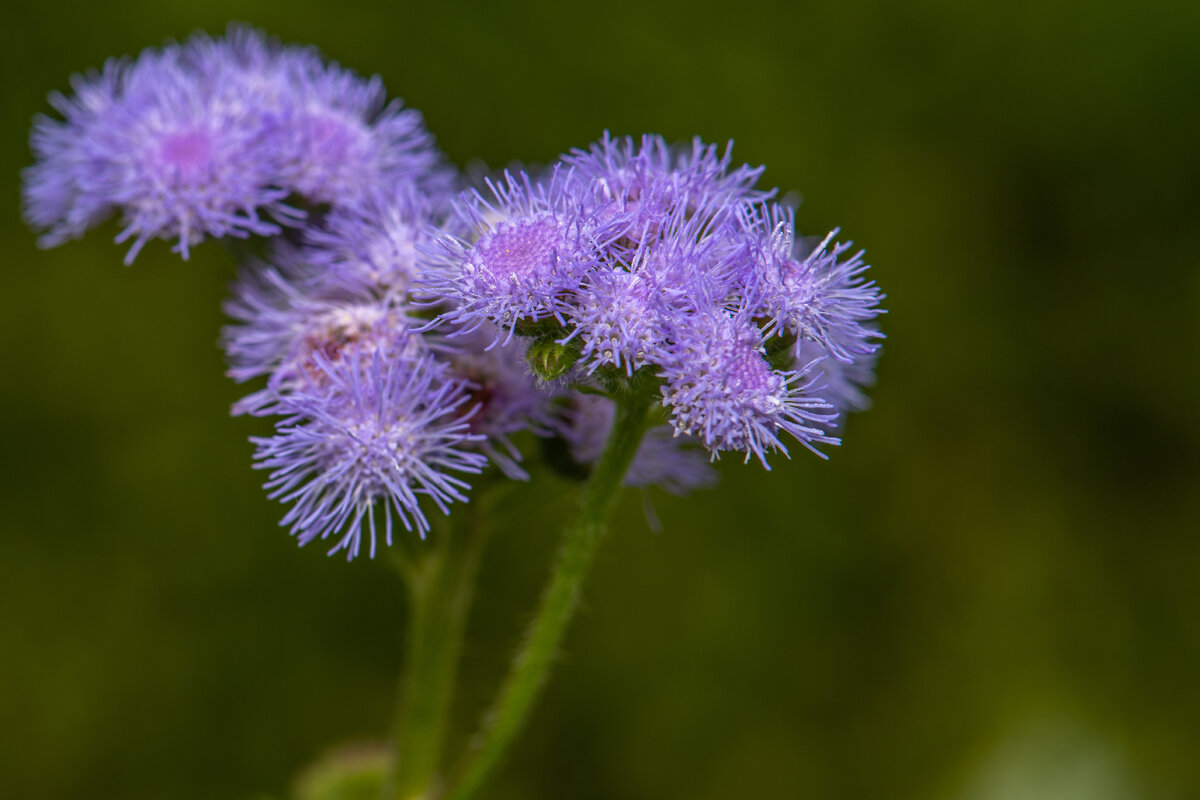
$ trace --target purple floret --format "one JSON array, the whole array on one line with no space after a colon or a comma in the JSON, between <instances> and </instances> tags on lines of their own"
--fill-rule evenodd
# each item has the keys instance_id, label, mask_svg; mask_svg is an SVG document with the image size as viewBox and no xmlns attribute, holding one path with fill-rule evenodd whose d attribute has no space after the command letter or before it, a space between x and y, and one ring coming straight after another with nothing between
<instances>
[{"instance_id":1,"label":"purple floret","mask_svg":"<svg viewBox=\"0 0 1200 800\"><path fill-rule=\"evenodd\" d=\"M404 307L366 291L356 293L313 290L319 283L317 269L294 253L288 258L278 259L280 266L256 264L244 270L224 311L238 323L224 328L222 337L230 365L229 376L240 382L267 374L267 388L252 393L234 405L234 413L266 414L279 413L278 398L291 392L318 391L325 372L315 365L318 357L336 365L349 352L357 358L380 349L411 355L427 350L427 343L416 333Z\"/></svg>"},{"instance_id":2,"label":"purple floret","mask_svg":"<svg viewBox=\"0 0 1200 800\"><path fill-rule=\"evenodd\" d=\"M365 79L333 62L325 62L314 48L286 46L254 29L233 25L224 40L198 35L188 42L190 63L215 86L230 88L231 101L245 106L244 113L260 115L273 129L272 154L279 164L279 183L314 204L352 207L379 190L387 190L400 183L409 183L430 194L447 195L453 182L453 173L446 168L419 111L402 108L401 100L388 101L380 76ZM239 103L240 98L252 99L252 104Z\"/></svg>"},{"instance_id":3,"label":"purple floret","mask_svg":"<svg viewBox=\"0 0 1200 800\"><path fill-rule=\"evenodd\" d=\"M333 63L299 76L294 99L281 115L282 134L277 141L283 184L312 202L353 206L371 193L404 181L420 185L425 189L447 190L448 183L432 138L419 111L402 108L399 100L387 101L383 83L377 75L366 81Z\"/></svg>"},{"instance_id":4,"label":"purple floret","mask_svg":"<svg viewBox=\"0 0 1200 800\"><path fill-rule=\"evenodd\" d=\"M392 544L393 511L407 530L415 530L423 537L430 527L418 500L425 495L444 514L452 501L465 502L469 484L450 473L480 473L487 459L469 448L479 437L469 432L469 396L463 384L429 357L407 358L377 350L373 354L334 362L317 354L313 362L323 374L323 392L297 392L281 398L279 411L287 417L279 422L274 437L255 437L257 468L272 470L266 486L272 499L294 504L281 521L303 545L317 538L338 537L330 553L345 549L348 560L358 556L365 526L372 558L377 545L376 504L383 506L385 543Z\"/></svg>"},{"instance_id":5,"label":"purple floret","mask_svg":"<svg viewBox=\"0 0 1200 800\"><path fill-rule=\"evenodd\" d=\"M49 228L42 242L49 246L79 235L118 208L124 220L117 242L133 241L125 262L130 262L151 238L175 239L174 250L186 258L190 247L207 237L269 235L279 232L279 226L259 216L262 211L281 216L287 213L281 202L287 192L273 184L275 166L267 147L269 131L256 119L239 114L220 101L195 74L187 70L178 47L171 46L160 51L148 50L135 61L110 63L103 74L75 82L80 95L75 102L56 102L65 120L39 119L34 136L39 163L26 172L26 216L35 227ZM51 204L45 188L51 180L68 188Z\"/></svg>"},{"instance_id":6,"label":"purple floret","mask_svg":"<svg viewBox=\"0 0 1200 800\"><path fill-rule=\"evenodd\" d=\"M51 101L63 119L37 118L31 140L36 163L25 171L23 201L26 221L44 232L42 244L50 247L79 236L117 211L124 218L117 242L133 242L125 261L130 262L151 238L174 240L174 250L187 259L190 248L206 238L268 236L304 221L304 214L284 202L293 193L311 205L355 206L376 192L407 184L443 200L453 182L419 113L387 100L379 77L365 79L321 58L314 49L282 46L253 29L233 26L224 40L198 34L184 44L146 50L134 60L110 61L103 72L74 79L75 98L53 95Z\"/></svg>"},{"instance_id":7,"label":"purple floret","mask_svg":"<svg viewBox=\"0 0 1200 800\"><path fill-rule=\"evenodd\" d=\"M836 423L836 415L829 404L814 394L820 380L813 364L798 371L784 372L773 369L766 358L761 331L742 315L731 316L722 311L702 310L677 322L672 328L672 345L662 365L664 403L670 407L675 432L697 437L715 458L722 451L735 450L756 456L766 468L766 452L777 449L788 454L778 432L785 432L822 457L817 444L839 445L840 439L826 434L824 428Z\"/></svg>"},{"instance_id":8,"label":"purple floret","mask_svg":"<svg viewBox=\"0 0 1200 800\"><path fill-rule=\"evenodd\" d=\"M495 202L475 192L464 193L454 205L458 225L470 233L465 238L447 234L425 250L422 291L450 306L440 319L461 327L465 334L491 321L508 342L518 322L554 319L561 323L571 307L570 296L596 258L596 227L571 194L557 169L545 183L534 183L526 173L506 174L504 182L487 181Z\"/></svg>"},{"instance_id":9,"label":"purple floret","mask_svg":"<svg viewBox=\"0 0 1200 800\"><path fill-rule=\"evenodd\" d=\"M312 266L314 277L321 285L323 291L348 292L355 295L371 294L389 298L396 302L408 302L408 294L418 276L417 249L429 240L436 212L434 201L418 191L411 183L400 183L390 190L369 193L358 207L334 209L325 219L323 227L306 230L303 257Z\"/></svg>"},{"instance_id":10,"label":"purple floret","mask_svg":"<svg viewBox=\"0 0 1200 800\"><path fill-rule=\"evenodd\" d=\"M574 149L562 159L571 168L581 194L590 195L592 203L612 203L616 211L627 216L630 231L640 231L648 225L653 228L678 208L702 216L738 203L760 202L770 197L774 192L753 189L764 168L745 165L732 169L731 143L721 155L716 146L703 143L697 136L690 146L671 147L661 136L645 135L638 146L631 137L613 139L606 131L601 139L586 150Z\"/></svg>"},{"instance_id":11,"label":"purple floret","mask_svg":"<svg viewBox=\"0 0 1200 800\"><path fill-rule=\"evenodd\" d=\"M742 217L748 231L759 236L764 243L761 252L757 284L751 291L756 294L759 314L769 320L768 331L793 334L797 340L797 354L805 341L815 341L833 358L845 364L877 351L882 334L871 324L883 311L879 305L884 297L876 283L863 275L869 267L863 259L862 250L846 256L852 244L832 242L839 230L833 230L813 249L795 237L792 210L781 206L758 207Z\"/></svg>"},{"instance_id":12,"label":"purple floret","mask_svg":"<svg viewBox=\"0 0 1200 800\"><path fill-rule=\"evenodd\" d=\"M77 237L112 214L114 208L110 198L93 193L85 195L80 184L93 185L99 180L97 173L104 165L89 160L85 151L86 133L97 118L105 113L116 103L128 64L113 58L105 64L103 71L73 76L71 80L75 93L70 97L56 92L50 95L50 103L63 117L62 122L41 114L36 118L31 135L31 145L36 161L23 172L23 209L26 220L33 228L45 231L39 241L42 247L52 247Z\"/></svg>"}]
</instances>

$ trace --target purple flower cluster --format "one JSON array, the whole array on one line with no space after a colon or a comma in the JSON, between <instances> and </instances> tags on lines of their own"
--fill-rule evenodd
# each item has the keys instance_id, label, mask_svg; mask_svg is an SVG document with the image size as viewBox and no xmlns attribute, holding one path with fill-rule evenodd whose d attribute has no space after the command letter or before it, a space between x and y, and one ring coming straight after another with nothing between
<instances>
[{"instance_id":1,"label":"purple flower cluster","mask_svg":"<svg viewBox=\"0 0 1200 800\"><path fill-rule=\"evenodd\" d=\"M844 413L865 408L879 347L880 294L860 253L829 236L816 245L795 235L793 210L756 186L763 169L732 165L730 152L697 140L679 149L654 136L602 140L567 154L541 174L509 173L454 198L451 188L461 178L445 167L418 113L387 101L379 78L362 79L306 48L283 46L252 29L233 26L224 38L192 37L74 79L74 96L51 96L62 119L38 117L31 137L36 163L24 172L24 214L50 247L120 213L130 262L151 238L168 238L182 256L204 238L270 236L262 257L246 258L225 309L232 321L222 335L232 379L257 382L233 413L277 417L274 436L254 438L256 467L267 470L269 496L291 504L282 521L300 541L329 539L350 558L392 540L394 521L424 536L429 505L444 513L467 498L466 478L493 463L507 478L526 479L520 437L543 437L566 454L572 472L587 471L603 453L619 394L636 386L662 400L661 422L648 430L624 482L681 494L716 481L710 461L728 450L762 462L789 438L812 450L840 443L831 433Z\"/></svg>"},{"instance_id":2,"label":"purple flower cluster","mask_svg":"<svg viewBox=\"0 0 1200 800\"><path fill-rule=\"evenodd\" d=\"M694 437L714 456L732 449L765 462L769 450L785 450L784 433L812 450L840 442L830 434L842 411L861 407L881 334L873 326L882 296L873 281L867 281L861 252L848 255L849 244L830 244L834 233L809 253L795 237L792 208L772 202L774 193L754 188L762 169L731 168L730 154L696 140L690 149L672 150L660 137L615 140L607 136L587 150L571 151L538 182L523 172L489 184L490 199L477 192L464 194L453 204L459 233L443 233L432 248L424 248L427 266L420 285L450 306L439 318L471 331L487 323L501 328L494 345L522 332L574 347L576 368L587 375L648 371L657 378L676 435Z\"/></svg>"},{"instance_id":3,"label":"purple flower cluster","mask_svg":"<svg viewBox=\"0 0 1200 800\"><path fill-rule=\"evenodd\" d=\"M445 514L451 501L464 501L469 487L458 475L481 472L490 459L512 477L523 477L519 452L509 437L520 430L544 431L551 417L552 395L540 391L517 349L486 351L466 338L450 341L437 331L425 331L411 292L417 273L416 246L433 233L436 203L411 182L388 194L376 193L355 209L338 209L305 230L301 244L275 241L269 262L246 264L225 309L234 322L222 333L233 379L243 381L265 377L265 384L234 405L234 413L281 416L274 436L254 439L256 467L272 470L267 485L272 497L294 504L283 520L301 542L337 535L334 549L356 556L365 527L373 555L377 538L373 507L384 507L387 539L390 544L393 510L405 527L424 535L430 526L421 507L422 496Z\"/></svg>"},{"instance_id":4,"label":"purple flower cluster","mask_svg":"<svg viewBox=\"0 0 1200 800\"><path fill-rule=\"evenodd\" d=\"M146 50L135 59L111 59L101 71L73 78L74 97L53 94L50 101L62 118L38 117L31 137L36 163L25 172L24 213L31 226L46 231L40 242L48 248L75 237L119 211L123 220L117 242L131 241L128 264L151 238L175 240L174 249L187 259L189 248L207 237L275 235L282 225L302 225L305 216L291 198L307 205L354 205L373 190L415 181L426 191L447 191L451 183L419 113L388 101L379 77L367 80L324 60L312 48L284 47L253 29L233 26L226 37L216 40L200 33L184 43Z\"/></svg>"}]
</instances>

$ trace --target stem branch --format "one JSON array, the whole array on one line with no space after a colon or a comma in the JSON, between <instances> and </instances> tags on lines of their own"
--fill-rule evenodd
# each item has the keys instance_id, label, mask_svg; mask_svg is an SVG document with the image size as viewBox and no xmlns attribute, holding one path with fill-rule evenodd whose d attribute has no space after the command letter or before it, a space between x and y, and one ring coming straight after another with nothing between
<instances>
[{"instance_id":1,"label":"stem branch","mask_svg":"<svg viewBox=\"0 0 1200 800\"><path fill-rule=\"evenodd\" d=\"M432 551L403 566L410 593L410 613L405 668L401 682L396 721L392 784L387 795L394 800L421 800L432 797L438 788L439 770L466 623L485 537L480 516L473 508L484 499L469 505L461 526L440 526Z\"/></svg>"},{"instance_id":2,"label":"stem branch","mask_svg":"<svg viewBox=\"0 0 1200 800\"><path fill-rule=\"evenodd\" d=\"M578 605L582 585L612 514L625 475L645 432L652 396L646 390L618 397L614 421L605 448L587 484L579 514L567 529L549 582L543 594L538 612L488 714L447 795L450 800L469 800L482 785L518 733L545 683L569 621Z\"/></svg>"}]
</instances>

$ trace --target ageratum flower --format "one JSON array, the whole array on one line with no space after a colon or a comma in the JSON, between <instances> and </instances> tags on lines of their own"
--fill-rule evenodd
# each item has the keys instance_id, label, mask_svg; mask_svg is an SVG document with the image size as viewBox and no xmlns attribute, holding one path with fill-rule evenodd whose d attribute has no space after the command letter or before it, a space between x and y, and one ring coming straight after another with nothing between
<instances>
[{"instance_id":1,"label":"ageratum flower","mask_svg":"<svg viewBox=\"0 0 1200 800\"><path fill-rule=\"evenodd\" d=\"M786 332L796 337L797 355L805 342L816 342L830 356L843 364L850 364L862 357L874 354L880 348L877 340L884 337L871 323L883 312L879 305L884 297L876 283L863 275L868 268L861 250L847 257L852 244L832 242L839 230L832 231L815 247L809 248L804 241L795 237L792 209L777 205L767 205L747 210L741 217L748 231L764 242L754 284L749 291L756 296L759 313L770 320L768 330L772 332Z\"/></svg>"},{"instance_id":2,"label":"ageratum flower","mask_svg":"<svg viewBox=\"0 0 1200 800\"><path fill-rule=\"evenodd\" d=\"M190 247L207 237L269 235L279 232L279 226L261 217L259 213L286 214L282 201L287 192L274 181L275 165L267 146L269 132L258 119L240 115L218 102L206 84L186 68L179 47L169 46L160 51L148 50L133 62L110 62L102 73L75 80L78 96L74 101L56 97L54 104L65 118L60 122L43 116L36 121L33 137L38 163L25 172L25 216L32 226L48 230L41 243L49 247L80 234L119 209L124 225L116 240L133 242L125 262L130 263L151 238L175 239L174 250L186 258Z\"/></svg>"},{"instance_id":3,"label":"ageratum flower","mask_svg":"<svg viewBox=\"0 0 1200 800\"><path fill-rule=\"evenodd\" d=\"M280 184L314 204L353 206L375 192L408 182L431 194L447 194L452 183L452 173L446 169L419 112L403 108L401 100L388 101L380 76L364 79L332 62L326 63L315 48L286 46L249 27L231 25L225 38L214 40L200 33L187 43L188 64L242 113L261 117L272 129L272 155L278 162Z\"/></svg>"},{"instance_id":4,"label":"ageratum flower","mask_svg":"<svg viewBox=\"0 0 1200 800\"><path fill-rule=\"evenodd\" d=\"M285 225L299 225L305 216L284 201L292 193L315 205L354 206L375 191L404 183L445 196L452 182L418 113L386 99L380 78L363 79L335 64L326 64L312 48L283 47L254 30L234 26L226 39L213 40L201 33L184 44L146 50L133 61L111 61L102 72L74 79L76 97L52 96L51 101L64 119L37 118L31 140L37 162L24 173L24 214L30 225L45 232L41 244L50 247L77 236L117 212L124 218L118 242L133 242L125 261L131 262L148 241L157 237L175 241L173 249L187 259L191 247L208 237L274 235Z\"/></svg>"},{"instance_id":5,"label":"ageratum flower","mask_svg":"<svg viewBox=\"0 0 1200 800\"><path fill-rule=\"evenodd\" d=\"M495 324L507 344L519 322L551 319L564 323L564 314L572 308L571 295L596 257L597 242L605 233L571 193L565 175L555 168L545 182L534 183L524 171L516 175L506 172L504 182L487 181L494 203L476 192L464 193L453 205L458 224L466 232L464 237L446 233L425 251L422 291L449 307L439 319L461 327L461 333L468 333L489 322Z\"/></svg>"},{"instance_id":6,"label":"ageratum flower","mask_svg":"<svg viewBox=\"0 0 1200 800\"><path fill-rule=\"evenodd\" d=\"M337 365L344 357L363 358L378 349L410 355L425 351L429 345L417 332L404 307L391 296L380 297L363 287L355 293L336 285L332 287L320 281L321 271L303 257L305 252L283 247L276 249L276 265L252 264L242 271L232 298L225 303L224 310L237 323L223 328L222 339L230 365L227 375L240 382L264 375L268 376L267 387L240 400L233 408L234 414L247 413L258 415L279 413L278 398L291 392L318 391L327 373L316 364L319 358Z\"/></svg>"},{"instance_id":7,"label":"ageratum flower","mask_svg":"<svg viewBox=\"0 0 1200 800\"><path fill-rule=\"evenodd\" d=\"M648 225L654 227L680 208L692 215L699 209L721 210L731 204L765 201L774 193L754 189L763 167L752 168L747 165L731 170L732 142L721 155L715 145L708 145L695 137L690 148L669 146L661 136L644 135L639 147L631 137L613 139L606 130L601 140L585 150L575 149L563 157L563 162L570 167L579 192L590 196L595 203L612 203L614 211L625 214L630 233L639 232Z\"/></svg>"},{"instance_id":8,"label":"ageratum flower","mask_svg":"<svg viewBox=\"0 0 1200 800\"><path fill-rule=\"evenodd\" d=\"M323 374L321 391L300 391L280 397L279 412L287 416L277 424L275 436L254 438L256 468L272 470L266 485L270 498L293 504L281 521L303 545L315 539L337 538L329 554L344 550L350 560L359 554L365 530L372 558L377 544L377 505L384 515L384 541L391 545L394 513L406 529L424 535L430 527L419 501L423 495L445 514L451 501L465 502L469 485L453 473L480 473L487 458L469 449L480 437L470 433L467 387L429 356L401 357L378 349L370 355L333 361L315 353L313 363Z\"/></svg>"},{"instance_id":9,"label":"ageratum flower","mask_svg":"<svg viewBox=\"0 0 1200 800\"><path fill-rule=\"evenodd\" d=\"M744 452L746 461L753 455L767 468L766 453L776 449L788 453L778 434L788 433L808 449L823 457L817 444L838 445L841 440L826 434L824 429L837 422L830 405L815 394L819 375L811 364L797 371L782 372L771 367L763 345L763 334L744 313L733 315L709 308L677 320L671 329L672 347L666 350L661 372L664 383L661 391L677 433L696 436L714 457L728 450Z\"/></svg>"},{"instance_id":10,"label":"ageratum flower","mask_svg":"<svg viewBox=\"0 0 1200 800\"><path fill-rule=\"evenodd\" d=\"M72 98L56 92L50 95L50 103L65 119L60 121L41 115L36 118L31 135L31 145L36 161L23 172L23 208L25 219L33 228L46 231L38 242L44 247L52 247L77 237L112 214L113 206L110 197L94 192L84 194L83 185L95 186L99 179L97 172L104 165L91 162L85 152L86 132L93 121L112 107L120 93L127 64L114 59L106 63L102 71L71 77L75 93Z\"/></svg>"},{"instance_id":11,"label":"ageratum flower","mask_svg":"<svg viewBox=\"0 0 1200 800\"><path fill-rule=\"evenodd\" d=\"M674 317L689 315L697 297L723 297L731 292L729 275L745 262L749 246L736 230L728 229L729 216L716 209L704 214L690 212L681 204L662 214L654 225L647 223L636 237L636 249L627 252L619 242L600 249L597 268L587 272L580 287L574 293L576 303L567 316L574 329L565 339L581 338L581 360L590 373L603 366L613 366L629 374L643 366L662 363L668 343L666 327Z\"/></svg>"},{"instance_id":12,"label":"ageratum flower","mask_svg":"<svg viewBox=\"0 0 1200 800\"><path fill-rule=\"evenodd\" d=\"M563 157L546 186L509 177L504 189L493 187L496 204L469 196L459 208L466 234L440 237L424 287L444 309L441 317L471 330L489 320L510 331L538 336L539 373L551 378L574 366L610 385L620 371L631 379L635 370L658 382L676 434L695 437L713 456L733 449L765 462L769 451L785 450L784 433L811 450L840 441L829 434L843 410L861 407L879 332L873 325L882 296L865 272L861 253L846 258L846 246L823 243L810 253L796 240L790 209L768 202L775 192L754 188L762 168L731 168L730 154L696 140L689 150L672 150L659 137L613 140L607 135L598 143Z\"/></svg>"},{"instance_id":13,"label":"ageratum flower","mask_svg":"<svg viewBox=\"0 0 1200 800\"><path fill-rule=\"evenodd\" d=\"M386 297L397 303L409 303L408 295L418 275L418 245L428 241L436 213L435 201L418 191L413 184L401 182L389 190L369 193L361 204L355 207L339 207L326 216L322 227L309 228L305 233L304 259L312 268L311 280L317 283L319 291Z\"/></svg>"}]
</instances>

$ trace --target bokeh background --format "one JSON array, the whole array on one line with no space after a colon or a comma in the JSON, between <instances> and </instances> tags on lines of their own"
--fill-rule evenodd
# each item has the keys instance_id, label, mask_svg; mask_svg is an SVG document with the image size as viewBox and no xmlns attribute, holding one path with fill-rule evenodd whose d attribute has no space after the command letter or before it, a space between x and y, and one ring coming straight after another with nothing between
<instances>
[{"instance_id":1,"label":"bokeh background","mask_svg":"<svg viewBox=\"0 0 1200 800\"><path fill-rule=\"evenodd\" d=\"M327 559L317 547L300 550L276 525L281 509L264 498L247 439L267 426L226 414L240 390L225 378L216 339L232 263L220 246L205 245L184 265L157 243L125 269L110 227L54 251L40 252L18 216L18 170L29 163L28 124L69 76L114 56L242 19L385 80L391 92L422 111L452 162L538 163L611 132L736 142L735 159L768 166L764 182L801 193L799 228L813 234L838 226L867 251L890 308L874 409L853 419L831 460L777 458L771 472L727 458L721 487L685 498L652 495L664 531L649 531L636 493L626 497L547 695L488 798L861 798L973 800L1184 798L1200 796L1200 153L1200 4L1192 2L824 2L391 3L241 0L196 3L68 0L7 10L0 53L3 88L0 327L0 798L283 798L299 772L331 745L385 737L401 650L403 594L385 564ZM460 728L468 727L529 615L574 486L543 475L497 513L465 659Z\"/></svg>"}]
</instances>

